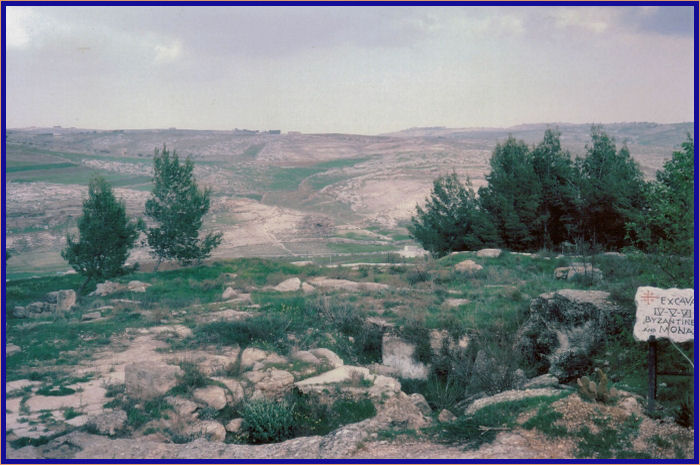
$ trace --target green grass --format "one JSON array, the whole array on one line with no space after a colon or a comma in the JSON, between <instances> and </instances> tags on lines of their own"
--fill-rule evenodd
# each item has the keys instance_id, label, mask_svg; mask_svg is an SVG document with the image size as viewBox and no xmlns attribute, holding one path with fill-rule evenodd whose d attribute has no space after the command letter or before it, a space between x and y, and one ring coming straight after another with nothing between
<instances>
[{"instance_id":1,"label":"green grass","mask_svg":"<svg viewBox=\"0 0 700 465\"><path fill-rule=\"evenodd\" d=\"M385 252L394 251L398 249L393 245L367 244L347 243L341 242L330 242L326 246L335 253L345 253L349 254L356 253Z\"/></svg>"},{"instance_id":2,"label":"green grass","mask_svg":"<svg viewBox=\"0 0 700 465\"><path fill-rule=\"evenodd\" d=\"M8 166L6 169L6 173L12 173L24 171L45 170L54 170L64 168L73 168L77 165L73 163L50 163L48 164L12 164L15 166Z\"/></svg>"}]
</instances>

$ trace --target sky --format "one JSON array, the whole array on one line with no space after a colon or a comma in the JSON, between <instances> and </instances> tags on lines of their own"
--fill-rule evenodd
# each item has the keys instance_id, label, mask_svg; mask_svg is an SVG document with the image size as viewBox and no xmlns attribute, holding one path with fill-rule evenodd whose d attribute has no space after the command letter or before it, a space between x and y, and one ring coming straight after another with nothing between
<instances>
[{"instance_id":1,"label":"sky","mask_svg":"<svg viewBox=\"0 0 700 465\"><path fill-rule=\"evenodd\" d=\"M106 129L176 128L229 130L236 128L291 131L377 134L415 127L503 127L531 123L603 123L641 121L664 123L694 121L693 7L689 6L390 6L343 6L321 7L289 6L19 6L6 6L5 54L6 128L55 126Z\"/></svg>"}]
</instances>

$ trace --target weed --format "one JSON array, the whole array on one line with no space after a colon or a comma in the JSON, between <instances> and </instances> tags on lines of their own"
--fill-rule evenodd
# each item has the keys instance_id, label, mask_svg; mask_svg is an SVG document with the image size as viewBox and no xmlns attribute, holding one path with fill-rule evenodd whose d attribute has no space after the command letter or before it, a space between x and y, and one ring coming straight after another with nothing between
<instances>
[{"instance_id":1,"label":"weed","mask_svg":"<svg viewBox=\"0 0 700 465\"><path fill-rule=\"evenodd\" d=\"M63 410L63 415L66 420L70 420L71 419L82 415L83 413L77 410L72 407L67 407L67 408Z\"/></svg>"},{"instance_id":2,"label":"weed","mask_svg":"<svg viewBox=\"0 0 700 465\"><path fill-rule=\"evenodd\" d=\"M634 416L629 416L622 424L616 425L610 425L610 419L601 417L595 418L594 422L598 428L598 432L594 433L586 426L582 427L578 434L580 438L576 455L580 458L609 459L620 458L637 458L632 451L631 439L635 436L638 431L641 420Z\"/></svg>"},{"instance_id":3,"label":"weed","mask_svg":"<svg viewBox=\"0 0 700 465\"><path fill-rule=\"evenodd\" d=\"M547 436L553 438L567 436L567 428L555 423L564 416L559 412L553 409L552 409L550 405L543 405L538 410L536 414L521 425L527 430L535 429L543 433Z\"/></svg>"},{"instance_id":4,"label":"weed","mask_svg":"<svg viewBox=\"0 0 700 465\"><path fill-rule=\"evenodd\" d=\"M290 405L287 401L275 401L263 399L249 402L244 406L241 413L243 418L242 431L249 442L256 444L282 441L293 437L294 419L294 405Z\"/></svg>"},{"instance_id":5,"label":"weed","mask_svg":"<svg viewBox=\"0 0 700 465\"><path fill-rule=\"evenodd\" d=\"M173 394L182 394L189 395L196 389L206 386L209 382L208 378L201 372L198 365L191 361L182 361L180 364L183 374L178 379L178 384L169 391Z\"/></svg>"},{"instance_id":6,"label":"weed","mask_svg":"<svg viewBox=\"0 0 700 465\"><path fill-rule=\"evenodd\" d=\"M50 396L65 396L73 394L76 392L74 389L63 386L43 386L36 391L37 395Z\"/></svg>"}]
</instances>

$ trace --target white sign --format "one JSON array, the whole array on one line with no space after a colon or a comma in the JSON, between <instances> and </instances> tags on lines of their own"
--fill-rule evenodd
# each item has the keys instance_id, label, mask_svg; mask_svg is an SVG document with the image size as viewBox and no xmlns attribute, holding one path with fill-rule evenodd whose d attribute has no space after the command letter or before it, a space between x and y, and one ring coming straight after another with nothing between
<instances>
[{"instance_id":1,"label":"white sign","mask_svg":"<svg viewBox=\"0 0 700 465\"><path fill-rule=\"evenodd\" d=\"M635 295L636 311L636 320L633 333L636 340L647 341L652 334L657 338L668 338L675 342L686 342L694 339L694 325L695 321L694 308L694 289L663 289L651 287L639 287Z\"/></svg>"}]
</instances>

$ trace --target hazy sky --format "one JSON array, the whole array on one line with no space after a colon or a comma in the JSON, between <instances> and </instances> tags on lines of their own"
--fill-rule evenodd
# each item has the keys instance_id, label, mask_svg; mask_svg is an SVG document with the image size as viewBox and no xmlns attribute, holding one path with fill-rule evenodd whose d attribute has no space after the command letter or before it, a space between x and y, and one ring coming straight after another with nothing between
<instances>
[{"instance_id":1,"label":"hazy sky","mask_svg":"<svg viewBox=\"0 0 700 465\"><path fill-rule=\"evenodd\" d=\"M454 6L373 7L369 6L306 7L104 6L8 6L6 36L7 127L59 125L101 129L133 128L266 129L373 134L419 126L502 126L540 122L605 123L625 121L681 122L694 120L693 7L675 6L496 7Z\"/></svg>"}]
</instances>

